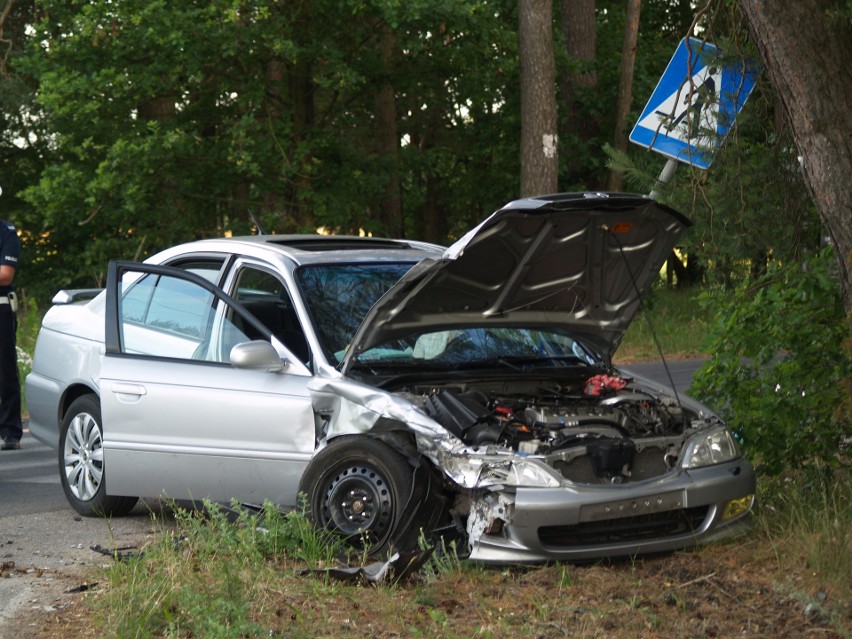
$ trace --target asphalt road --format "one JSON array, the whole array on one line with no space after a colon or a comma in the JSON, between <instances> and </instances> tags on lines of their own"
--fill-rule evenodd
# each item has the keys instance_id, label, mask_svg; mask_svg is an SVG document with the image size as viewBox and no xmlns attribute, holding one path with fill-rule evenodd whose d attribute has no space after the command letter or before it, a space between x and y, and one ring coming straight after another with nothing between
<instances>
[{"instance_id":1,"label":"asphalt road","mask_svg":"<svg viewBox=\"0 0 852 639\"><path fill-rule=\"evenodd\" d=\"M64 549L75 548L89 539L105 545L119 531L123 531L125 527L115 525L120 521L111 522L101 519L83 518L73 511L66 500L59 480L56 450L38 442L25 430L21 451L0 451L0 561L13 560L27 566L36 560L45 568L69 560ZM141 504L127 519L131 521L148 521L150 508L148 504ZM20 553L20 546L25 546L32 554Z\"/></svg>"},{"instance_id":2,"label":"asphalt road","mask_svg":"<svg viewBox=\"0 0 852 639\"><path fill-rule=\"evenodd\" d=\"M16 622L16 611L26 608L54 609L62 606L62 593L87 574L86 568L105 563L111 560L91 548L100 546L107 549L140 547L162 526L171 520L156 501L141 501L129 516L111 520L80 517L67 503L59 480L56 450L37 442L26 430L20 451L0 451L0 566L7 565L6 571L0 569L0 637L26 637L26 632ZM670 361L669 370L678 393L684 393L702 359ZM657 362L631 364L622 368L669 386L664 367Z\"/></svg>"},{"instance_id":3,"label":"asphalt road","mask_svg":"<svg viewBox=\"0 0 852 639\"><path fill-rule=\"evenodd\" d=\"M685 394L691 383L693 375L706 359L700 358L685 359L667 362L668 369L673 383L669 381L665 368L661 362L644 362L624 365L619 367L625 370L650 379L666 386L673 386L679 394Z\"/></svg>"},{"instance_id":4,"label":"asphalt road","mask_svg":"<svg viewBox=\"0 0 852 639\"><path fill-rule=\"evenodd\" d=\"M37 609L49 611L59 610L71 600L73 588L87 587L88 575L93 574L91 568L108 563L111 559L92 549L141 548L162 524L163 519L157 503L141 502L128 517L112 520L81 517L68 505L58 478L57 451L38 442L25 431L21 450L0 451L0 639L24 639L28 636L25 613ZM151 511L158 511L159 520L152 520Z\"/></svg>"}]
</instances>

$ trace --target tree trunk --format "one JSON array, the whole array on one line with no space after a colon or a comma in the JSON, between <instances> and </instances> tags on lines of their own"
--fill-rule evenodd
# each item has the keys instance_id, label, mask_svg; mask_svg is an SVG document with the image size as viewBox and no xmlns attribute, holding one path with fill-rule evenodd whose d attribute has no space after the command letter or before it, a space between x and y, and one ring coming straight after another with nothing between
<instances>
[{"instance_id":1,"label":"tree trunk","mask_svg":"<svg viewBox=\"0 0 852 639\"><path fill-rule=\"evenodd\" d=\"M285 98L281 93L284 86L286 68L282 60L276 57L271 57L267 62L265 74L266 87L264 101L263 117L268 119L271 127L275 127L282 116L283 106ZM270 182L270 186L261 193L262 210L258 213L269 213L270 219L273 213L277 215L280 209L284 208L281 203L280 186ZM269 232L283 232L285 227L279 226L283 221L276 220L275 226L263 229ZM286 156L286 151L281 149L282 156L280 160L283 163L289 162L290 158ZM257 228L259 234L261 229Z\"/></svg>"},{"instance_id":2,"label":"tree trunk","mask_svg":"<svg viewBox=\"0 0 852 639\"><path fill-rule=\"evenodd\" d=\"M402 207L400 189L399 152L399 141L395 90L389 78L393 78L395 40L393 32L386 26L379 25L380 33L380 54L382 65L382 77L387 78L379 87L376 99L375 139L378 147L378 152L384 163L386 178L384 193L381 205L380 216L384 234L391 237L402 237Z\"/></svg>"},{"instance_id":3,"label":"tree trunk","mask_svg":"<svg viewBox=\"0 0 852 639\"><path fill-rule=\"evenodd\" d=\"M628 117L632 102L632 89L641 4L641 0L628 0L627 12L619 76L619 82L616 112L615 131L613 141L614 148L622 152L627 152L627 137ZM612 191L620 191L623 187L623 172L613 170L610 174L608 188Z\"/></svg>"},{"instance_id":4,"label":"tree trunk","mask_svg":"<svg viewBox=\"0 0 852 639\"><path fill-rule=\"evenodd\" d=\"M439 181L435 176L428 174L425 179L426 184L423 211L419 237L425 241L442 244L447 242L447 227L445 215L440 205L439 196L441 189Z\"/></svg>"},{"instance_id":5,"label":"tree trunk","mask_svg":"<svg viewBox=\"0 0 852 639\"><path fill-rule=\"evenodd\" d=\"M552 0L519 0L519 33L521 104L521 145L520 154L521 166L520 195L524 197L556 192L558 178L557 127L555 85L555 62L553 54L552 23Z\"/></svg>"},{"instance_id":6,"label":"tree trunk","mask_svg":"<svg viewBox=\"0 0 852 639\"><path fill-rule=\"evenodd\" d=\"M739 0L746 16L752 37L760 52L766 69L782 105L800 155L805 181L833 242L840 267L841 288L846 309L852 313L852 272L852 207L850 135L852 131L852 72L847 62L852 33L843 2L831 0Z\"/></svg>"},{"instance_id":7,"label":"tree trunk","mask_svg":"<svg viewBox=\"0 0 852 639\"><path fill-rule=\"evenodd\" d=\"M582 92L591 92L597 85L597 77L594 65L596 50L595 0L561 0L561 28L571 66L561 79L560 88L564 111L561 135L563 150L563 160L572 179L580 182L588 189L598 188L593 174L582 160L589 155L589 145L598 133L596 120L583 110Z\"/></svg>"},{"instance_id":8,"label":"tree trunk","mask_svg":"<svg viewBox=\"0 0 852 639\"><path fill-rule=\"evenodd\" d=\"M287 206L287 216L285 220L285 232L313 232L315 224L309 196L312 186L311 176L313 157L310 152L304 152L298 147L307 143L305 139L314 122L315 113L313 71L311 62L306 60L297 60L290 70L289 78L289 91L292 102L293 134L291 146L291 154L292 158L301 157L297 172L292 181L292 195Z\"/></svg>"}]
</instances>

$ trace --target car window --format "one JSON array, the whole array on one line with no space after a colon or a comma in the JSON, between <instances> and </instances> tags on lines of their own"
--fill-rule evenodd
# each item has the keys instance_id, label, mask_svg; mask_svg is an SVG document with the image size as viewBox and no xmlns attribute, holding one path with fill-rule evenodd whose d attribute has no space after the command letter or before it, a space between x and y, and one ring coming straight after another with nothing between
<instances>
[{"instance_id":1,"label":"car window","mask_svg":"<svg viewBox=\"0 0 852 639\"><path fill-rule=\"evenodd\" d=\"M141 278L125 289L122 299L122 310L124 319L132 322L144 323L146 313L155 289L154 287L157 277L152 275L148 275Z\"/></svg>"},{"instance_id":2,"label":"car window","mask_svg":"<svg viewBox=\"0 0 852 639\"><path fill-rule=\"evenodd\" d=\"M304 363L308 363L310 356L309 347L286 285L276 274L250 264L239 267L232 296L270 331L273 336ZM244 324L241 329L252 339L267 339L249 324ZM234 317L234 323L240 325L239 319Z\"/></svg>"},{"instance_id":3,"label":"car window","mask_svg":"<svg viewBox=\"0 0 852 639\"><path fill-rule=\"evenodd\" d=\"M119 328L121 336L122 352L136 354L171 358L227 362L233 345L250 340L242 328L229 318L224 302L218 302L213 294L198 284L177 277L149 274L139 277L131 272L126 274L119 306Z\"/></svg>"},{"instance_id":4,"label":"car window","mask_svg":"<svg viewBox=\"0 0 852 639\"><path fill-rule=\"evenodd\" d=\"M413 262L400 263L337 264L313 265L300 268L296 273L299 287L312 319L318 337L327 356L333 361L339 362L355 333L369 310L382 295L413 267Z\"/></svg>"},{"instance_id":5,"label":"car window","mask_svg":"<svg viewBox=\"0 0 852 639\"><path fill-rule=\"evenodd\" d=\"M219 285L225 260L225 256L218 257L204 256L203 257L181 258L165 263L168 265L197 274L212 283Z\"/></svg>"},{"instance_id":6,"label":"car window","mask_svg":"<svg viewBox=\"0 0 852 639\"><path fill-rule=\"evenodd\" d=\"M155 289L145 319L145 323L152 327L156 327L191 337L200 338L205 332L211 312L212 295L187 282L166 277L160 279L159 284Z\"/></svg>"}]
</instances>

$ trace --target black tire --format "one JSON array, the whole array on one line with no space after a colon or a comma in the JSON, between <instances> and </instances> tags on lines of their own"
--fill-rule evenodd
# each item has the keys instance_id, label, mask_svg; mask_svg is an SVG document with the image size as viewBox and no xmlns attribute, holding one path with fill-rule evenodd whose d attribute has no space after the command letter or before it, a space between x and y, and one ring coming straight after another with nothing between
<instances>
[{"instance_id":1,"label":"black tire","mask_svg":"<svg viewBox=\"0 0 852 639\"><path fill-rule=\"evenodd\" d=\"M117 497L107 495L105 484L106 477L103 459L103 440L101 412L99 400L96 395L83 395L72 402L61 423L58 457L60 478L66 497L73 508L83 516L119 516L127 514L137 503L139 497Z\"/></svg>"},{"instance_id":2,"label":"black tire","mask_svg":"<svg viewBox=\"0 0 852 639\"><path fill-rule=\"evenodd\" d=\"M332 531L346 538L348 543L372 556L383 555L390 551L416 549L421 519L416 516L428 487L424 481L415 481L415 470L400 453L381 441L368 437L344 437L332 441L311 460L300 482L299 492L305 494L308 516L315 525Z\"/></svg>"}]
</instances>

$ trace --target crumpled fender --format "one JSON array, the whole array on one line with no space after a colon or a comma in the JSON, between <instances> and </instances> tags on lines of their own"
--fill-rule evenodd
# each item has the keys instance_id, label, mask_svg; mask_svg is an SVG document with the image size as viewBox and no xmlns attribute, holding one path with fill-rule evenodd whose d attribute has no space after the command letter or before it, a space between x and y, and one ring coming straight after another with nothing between
<instances>
[{"instance_id":1,"label":"crumpled fender","mask_svg":"<svg viewBox=\"0 0 852 639\"><path fill-rule=\"evenodd\" d=\"M450 479L463 488L472 489L480 488L480 478L485 467L494 464L493 458L488 464L480 455L473 454L467 446L405 398L344 377L336 378L315 377L307 384L311 397L314 411L319 416L317 438L321 447L330 440L343 435L363 434L388 430L388 421L414 434L417 449ZM512 456L507 455L504 464L511 464Z\"/></svg>"}]
</instances>

